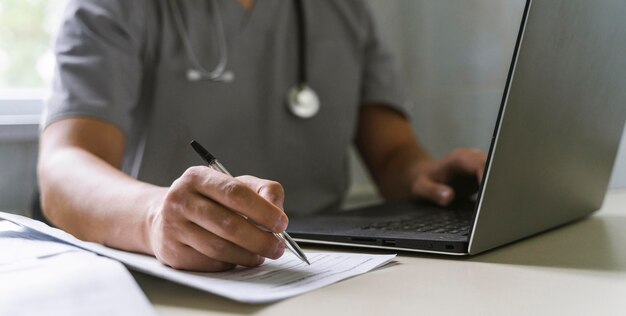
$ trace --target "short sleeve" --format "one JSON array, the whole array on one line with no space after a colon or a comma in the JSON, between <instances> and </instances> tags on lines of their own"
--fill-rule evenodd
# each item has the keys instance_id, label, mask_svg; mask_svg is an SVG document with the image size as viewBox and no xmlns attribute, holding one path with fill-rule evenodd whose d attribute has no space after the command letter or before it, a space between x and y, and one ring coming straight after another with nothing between
<instances>
[{"instance_id":1,"label":"short sleeve","mask_svg":"<svg viewBox=\"0 0 626 316\"><path fill-rule=\"evenodd\" d=\"M410 103L405 96L393 55L388 47L381 38L372 14L367 4L364 9L366 33L365 35L364 56L364 63L363 80L361 94L361 100L364 105L375 103L381 103L391 107L402 113L405 117L410 118L411 114L410 107Z\"/></svg>"},{"instance_id":2,"label":"short sleeve","mask_svg":"<svg viewBox=\"0 0 626 316\"><path fill-rule=\"evenodd\" d=\"M65 118L80 116L95 118L116 125L128 135L132 122L132 112L139 101L141 90L142 65L141 58L142 36L142 10L136 10L136 1L86 0L71 0L67 5L59 32L56 38L54 49L56 64L52 87L44 109L42 120L42 129L54 122Z\"/></svg>"}]
</instances>

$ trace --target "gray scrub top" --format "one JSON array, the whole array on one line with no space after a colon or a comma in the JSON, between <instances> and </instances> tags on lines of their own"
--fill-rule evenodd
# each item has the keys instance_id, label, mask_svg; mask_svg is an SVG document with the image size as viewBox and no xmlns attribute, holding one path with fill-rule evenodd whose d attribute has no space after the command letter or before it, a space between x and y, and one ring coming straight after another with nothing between
<instances>
[{"instance_id":1,"label":"gray scrub top","mask_svg":"<svg viewBox=\"0 0 626 316\"><path fill-rule=\"evenodd\" d=\"M211 70L219 60L214 15L210 1L218 1L228 46L228 69L234 72L235 80L231 83L207 81L191 82L186 79L186 71L193 66L175 27L173 13L167 0L74 0L69 3L54 47L57 64L51 95L45 108L43 127L61 119L78 116L95 118L117 125L128 138L124 169L129 174L134 166L141 165L136 175L139 180L167 187L189 167L203 163L188 144L193 138L204 145L235 175L247 174L280 182L286 190L286 212L302 214L338 207L348 187L348 149L355 136L359 107L366 103L381 102L407 114L390 54L378 37L370 11L362 1L342 0L304 0L307 25L308 83L318 94L321 101L321 111L312 119L301 119L290 113L286 106L286 92L297 82L297 32L294 0L257 0L252 11L246 11L237 0L178 0L193 49L203 67Z\"/></svg>"}]
</instances>

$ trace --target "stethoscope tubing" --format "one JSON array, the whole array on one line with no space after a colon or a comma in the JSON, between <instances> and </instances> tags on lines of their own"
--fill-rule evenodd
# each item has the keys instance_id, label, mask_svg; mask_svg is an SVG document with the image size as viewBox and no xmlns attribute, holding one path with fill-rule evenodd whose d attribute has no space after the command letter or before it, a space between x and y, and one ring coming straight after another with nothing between
<instances>
[{"instance_id":1,"label":"stethoscope tubing","mask_svg":"<svg viewBox=\"0 0 626 316\"><path fill-rule=\"evenodd\" d=\"M297 50L298 60L297 64L298 72L297 77L298 83L288 90L286 97L287 106L291 113L300 118L310 118L314 116L319 112L320 104L319 99L316 93L308 84L307 59L308 42L307 39L307 23L303 0L295 0L294 5L296 15L297 35ZM184 49L188 55L193 67L187 71L187 79L191 81L209 80L214 81L229 82L234 79L234 74L227 70L228 62L228 51L225 33L219 7L218 0L211 0L218 42L218 62L212 71L206 70L200 63L196 55L187 32L182 15L182 12L176 0L169 0L170 9L173 13L176 28L183 43Z\"/></svg>"},{"instance_id":2,"label":"stethoscope tubing","mask_svg":"<svg viewBox=\"0 0 626 316\"><path fill-rule=\"evenodd\" d=\"M218 41L218 54L219 58L217 63L213 70L209 71L204 68L199 61L196 55L185 27L182 15L182 11L178 4L178 0L169 0L170 8L173 13L174 21L185 50L189 57L192 64L200 74L202 78L200 79L220 81L227 71L226 68L228 64L228 49L219 5L218 1L210 1L212 6L214 24Z\"/></svg>"}]
</instances>

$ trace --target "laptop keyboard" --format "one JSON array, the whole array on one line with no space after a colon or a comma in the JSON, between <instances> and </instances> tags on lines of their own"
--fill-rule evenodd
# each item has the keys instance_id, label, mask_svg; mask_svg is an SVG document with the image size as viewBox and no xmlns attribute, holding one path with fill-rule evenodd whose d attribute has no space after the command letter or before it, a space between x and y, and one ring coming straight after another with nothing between
<instances>
[{"instance_id":1,"label":"laptop keyboard","mask_svg":"<svg viewBox=\"0 0 626 316\"><path fill-rule=\"evenodd\" d=\"M403 232L423 232L452 234L466 236L469 234L471 215L467 212L447 212L443 211L432 214L409 218L404 218L388 221L374 223L361 227L361 229L368 230L398 231Z\"/></svg>"}]
</instances>

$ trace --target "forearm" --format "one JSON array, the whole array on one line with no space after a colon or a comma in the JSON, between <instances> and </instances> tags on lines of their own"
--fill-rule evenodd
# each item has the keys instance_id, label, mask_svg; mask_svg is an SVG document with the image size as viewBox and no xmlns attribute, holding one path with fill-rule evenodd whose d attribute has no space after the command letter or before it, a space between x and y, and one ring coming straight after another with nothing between
<instances>
[{"instance_id":1,"label":"forearm","mask_svg":"<svg viewBox=\"0 0 626 316\"><path fill-rule=\"evenodd\" d=\"M125 250L153 255L163 263L175 268L204 271L219 271L231 268L238 264L251 267L260 265L265 258L278 259L286 249L273 235L248 222L241 214L262 226L281 232L287 228L288 220L283 211L284 192L279 183L247 176L234 178L206 167L190 167L168 187L160 187L137 181L119 170L123 160L126 140L123 131L114 125L97 119L76 117L60 120L47 126L41 135L38 170L44 213L56 225L82 239Z\"/></svg>"},{"instance_id":2,"label":"forearm","mask_svg":"<svg viewBox=\"0 0 626 316\"><path fill-rule=\"evenodd\" d=\"M357 133L356 144L382 195L387 199L397 199L406 198L411 195L411 187L417 174L423 171L423 166L432 161L431 157L423 147L418 142L407 119L398 112L383 105L369 105L362 108L359 118L359 127Z\"/></svg>"},{"instance_id":3,"label":"forearm","mask_svg":"<svg viewBox=\"0 0 626 316\"><path fill-rule=\"evenodd\" d=\"M432 162L431 156L416 142L408 142L404 144L399 144L391 151L387 153L387 158L377 167L371 168L373 177L382 196L388 200L396 200L412 197L412 186L418 175L424 171L426 164Z\"/></svg>"},{"instance_id":4,"label":"forearm","mask_svg":"<svg viewBox=\"0 0 626 316\"><path fill-rule=\"evenodd\" d=\"M479 150L463 148L454 151L443 158L434 160L419 143L413 132L409 122L399 113L390 108L374 105L368 105L361 110L357 134L356 143L383 196L387 199L401 199L410 197L427 199L442 205L449 205L457 196L468 196L476 192L477 184L482 178L487 157L485 153Z\"/></svg>"},{"instance_id":5,"label":"forearm","mask_svg":"<svg viewBox=\"0 0 626 316\"><path fill-rule=\"evenodd\" d=\"M81 239L101 243L112 247L151 254L148 235L150 211L163 196L166 189L137 181L91 153L76 147L65 147L42 157L38 167L44 214L57 226L71 233Z\"/></svg>"}]
</instances>

